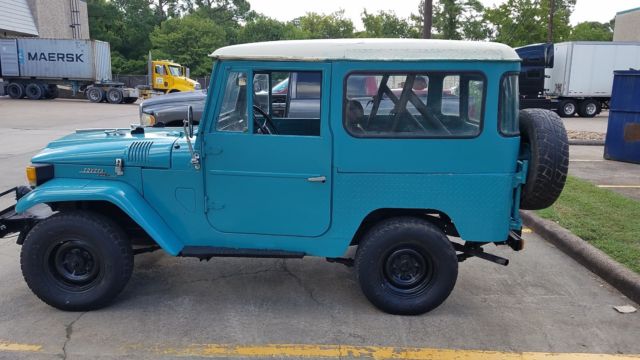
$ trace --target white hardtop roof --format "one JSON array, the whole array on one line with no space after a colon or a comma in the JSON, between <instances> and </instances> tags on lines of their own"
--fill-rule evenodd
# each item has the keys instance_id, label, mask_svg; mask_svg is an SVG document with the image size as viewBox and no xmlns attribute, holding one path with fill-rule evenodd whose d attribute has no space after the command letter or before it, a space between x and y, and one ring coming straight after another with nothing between
<instances>
[{"instance_id":1,"label":"white hardtop roof","mask_svg":"<svg viewBox=\"0 0 640 360\"><path fill-rule=\"evenodd\" d=\"M293 40L252 43L229 46L217 49L210 56L217 59L258 60L287 60L310 61L335 60L370 60L389 61L393 60L404 61L427 60L468 60L521 61L516 52L510 47L501 43L445 40L403 39L328 39L326 40Z\"/></svg>"}]
</instances>

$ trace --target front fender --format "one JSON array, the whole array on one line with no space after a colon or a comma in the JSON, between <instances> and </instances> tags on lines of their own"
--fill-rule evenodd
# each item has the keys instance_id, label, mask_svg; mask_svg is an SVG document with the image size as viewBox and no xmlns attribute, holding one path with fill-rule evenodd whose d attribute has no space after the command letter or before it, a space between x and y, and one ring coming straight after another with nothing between
<instances>
[{"instance_id":1,"label":"front fender","mask_svg":"<svg viewBox=\"0 0 640 360\"><path fill-rule=\"evenodd\" d=\"M45 203L79 201L107 201L117 206L129 216L156 241L158 245L171 255L177 255L184 246L158 214L133 187L123 182L106 180L62 179L58 178L48 181L27 194L18 201L15 208L17 213L22 213L38 203Z\"/></svg>"}]
</instances>

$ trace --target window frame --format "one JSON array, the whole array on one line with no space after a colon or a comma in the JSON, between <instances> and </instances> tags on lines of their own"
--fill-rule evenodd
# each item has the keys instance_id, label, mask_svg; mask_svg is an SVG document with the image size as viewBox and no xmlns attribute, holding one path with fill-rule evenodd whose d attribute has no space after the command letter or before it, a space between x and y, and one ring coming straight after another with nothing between
<instances>
[{"instance_id":1,"label":"window frame","mask_svg":"<svg viewBox=\"0 0 640 360\"><path fill-rule=\"evenodd\" d=\"M372 69L370 70L353 70L346 73L343 78L343 82L341 98L342 105L341 110L342 124L345 131L349 136L359 139L454 139L471 139L476 138L482 135L484 130L487 92L488 86L487 77L485 73L481 71L471 70L437 70L433 71L427 70L380 70ZM478 125L478 134L462 136L460 135L440 136L410 135L406 136L376 135L358 134L351 132L347 124L345 113L347 104L346 99L348 78L353 75L364 75L381 76L387 74L391 76L398 75L426 75L427 77L433 74L442 75L443 80L447 76L456 75L460 76L469 75L477 76L482 79L483 83L482 110Z\"/></svg>"},{"instance_id":2,"label":"window frame","mask_svg":"<svg viewBox=\"0 0 640 360\"><path fill-rule=\"evenodd\" d=\"M508 138L521 137L521 132L519 128L517 134L507 134L502 131L502 109L504 105L503 101L503 97L502 90L503 83L507 77L512 76L516 76L519 80L520 72L516 71L508 71L503 73L500 79L498 86L498 102L497 125L497 130L499 134L503 137ZM519 121L519 117L517 113L515 121ZM520 100L518 92L518 101ZM519 89L519 83L518 85L518 91ZM519 105L518 108L519 111Z\"/></svg>"}]
</instances>

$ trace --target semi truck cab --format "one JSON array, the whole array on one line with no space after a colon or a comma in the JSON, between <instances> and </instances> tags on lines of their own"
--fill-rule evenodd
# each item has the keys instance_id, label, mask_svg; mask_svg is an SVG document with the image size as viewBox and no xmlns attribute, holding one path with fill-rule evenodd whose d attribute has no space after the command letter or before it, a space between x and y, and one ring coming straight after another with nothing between
<instances>
[{"instance_id":1,"label":"semi truck cab","mask_svg":"<svg viewBox=\"0 0 640 360\"><path fill-rule=\"evenodd\" d=\"M200 89L200 84L196 81L189 78L187 73L188 69L181 65L167 60L155 60L151 62L152 76L151 86L155 90L163 91L167 93L189 91L197 90Z\"/></svg>"}]
</instances>

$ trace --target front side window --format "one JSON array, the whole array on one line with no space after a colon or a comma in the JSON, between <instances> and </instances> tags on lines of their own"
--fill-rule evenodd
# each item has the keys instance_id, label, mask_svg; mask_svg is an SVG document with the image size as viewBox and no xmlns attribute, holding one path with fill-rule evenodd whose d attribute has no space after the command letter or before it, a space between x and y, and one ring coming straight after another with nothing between
<instances>
[{"instance_id":1,"label":"front side window","mask_svg":"<svg viewBox=\"0 0 640 360\"><path fill-rule=\"evenodd\" d=\"M320 135L321 86L322 82L322 71L275 71L261 70L255 72L253 78L253 100L254 132L258 134L283 135L316 136Z\"/></svg>"},{"instance_id":2,"label":"front side window","mask_svg":"<svg viewBox=\"0 0 640 360\"><path fill-rule=\"evenodd\" d=\"M182 76L182 71L181 67L177 66L174 66L170 65L169 68L169 70L172 76Z\"/></svg>"},{"instance_id":3,"label":"front side window","mask_svg":"<svg viewBox=\"0 0 640 360\"><path fill-rule=\"evenodd\" d=\"M483 111L485 82L480 74L426 72L422 73L392 73L376 72L374 73L357 73L348 75L345 82L344 113L344 126L350 134L356 137L399 137L415 138L426 137L473 137L479 135Z\"/></svg>"},{"instance_id":4,"label":"front side window","mask_svg":"<svg viewBox=\"0 0 640 360\"><path fill-rule=\"evenodd\" d=\"M165 75L164 65L155 65L155 70L156 74L163 75Z\"/></svg>"},{"instance_id":5,"label":"front side window","mask_svg":"<svg viewBox=\"0 0 640 360\"><path fill-rule=\"evenodd\" d=\"M519 123L518 119L519 107L518 78L518 74L514 73L503 76L500 89L500 102L499 129L500 133L506 136L519 136Z\"/></svg>"},{"instance_id":6,"label":"front side window","mask_svg":"<svg viewBox=\"0 0 640 360\"><path fill-rule=\"evenodd\" d=\"M245 132L248 130L247 115L247 101L246 96L247 76L246 72L232 71L229 72L224 90L223 97L216 125L216 131L233 132Z\"/></svg>"}]
</instances>

